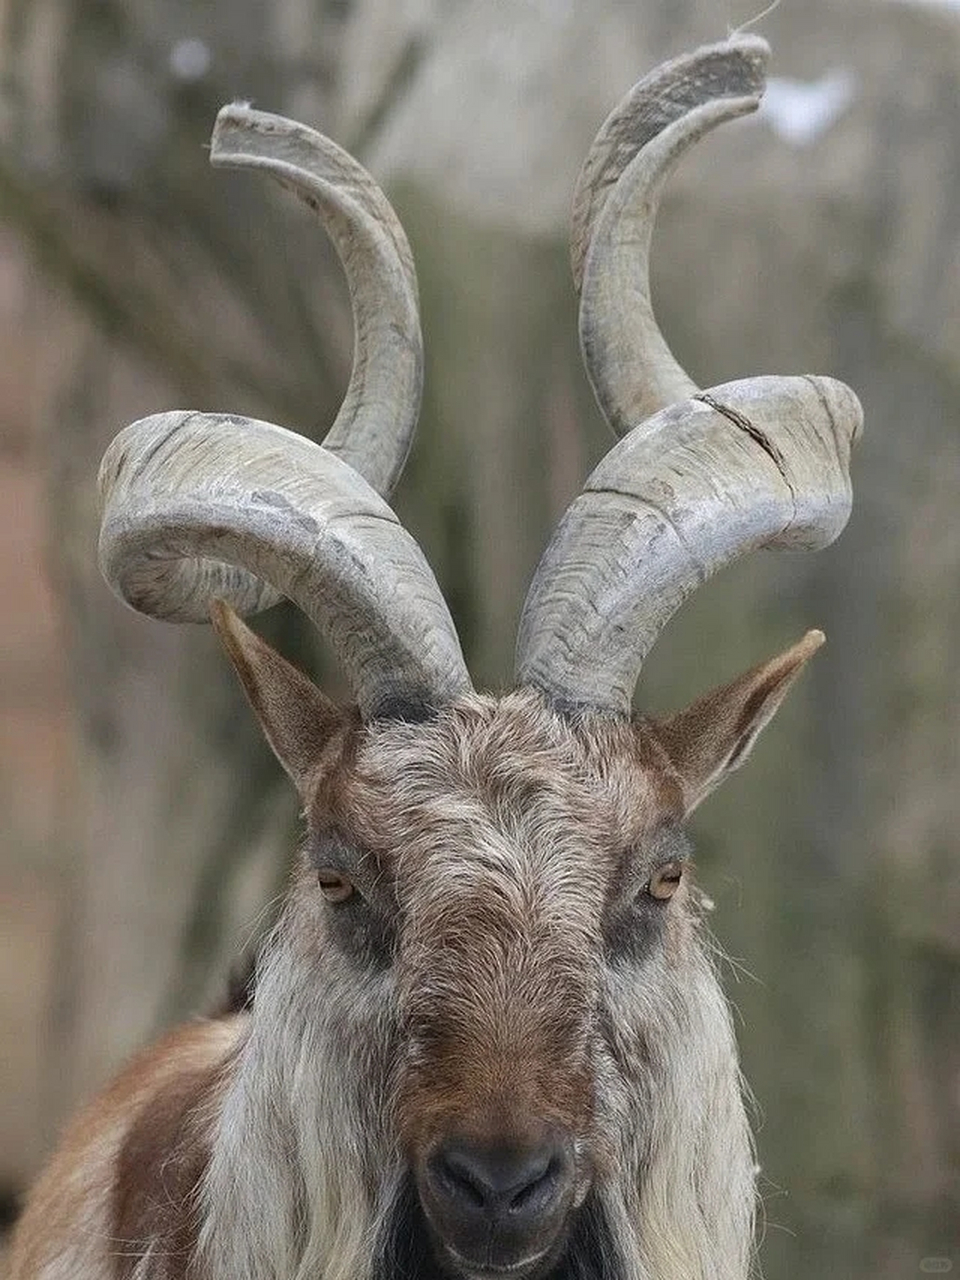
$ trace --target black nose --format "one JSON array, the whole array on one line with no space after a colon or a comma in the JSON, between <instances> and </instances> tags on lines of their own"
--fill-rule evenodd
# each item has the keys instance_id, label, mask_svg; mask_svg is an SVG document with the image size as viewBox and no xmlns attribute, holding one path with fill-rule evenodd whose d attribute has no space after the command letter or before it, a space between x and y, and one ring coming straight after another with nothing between
<instances>
[{"instance_id":1,"label":"black nose","mask_svg":"<svg viewBox=\"0 0 960 1280\"><path fill-rule=\"evenodd\" d=\"M462 1222L482 1220L494 1226L509 1224L517 1228L528 1228L552 1214L570 1181L570 1163L563 1146L553 1141L532 1146L480 1145L463 1141L448 1141L435 1152L427 1167L434 1195Z\"/></svg>"}]
</instances>

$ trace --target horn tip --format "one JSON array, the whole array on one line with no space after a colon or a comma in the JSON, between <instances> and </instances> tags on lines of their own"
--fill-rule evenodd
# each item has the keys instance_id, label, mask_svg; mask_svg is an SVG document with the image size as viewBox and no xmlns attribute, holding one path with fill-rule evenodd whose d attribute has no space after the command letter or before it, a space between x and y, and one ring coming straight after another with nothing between
<instances>
[{"instance_id":1,"label":"horn tip","mask_svg":"<svg viewBox=\"0 0 960 1280\"><path fill-rule=\"evenodd\" d=\"M743 54L766 62L771 55L771 46L765 38L753 32L741 31L734 31L727 38L716 46L718 50L726 48L734 49Z\"/></svg>"},{"instance_id":2,"label":"horn tip","mask_svg":"<svg viewBox=\"0 0 960 1280\"><path fill-rule=\"evenodd\" d=\"M255 110L250 100L235 100L219 108L215 121L211 141L211 148L215 148L221 140L222 133L234 127L242 127L249 124L260 113Z\"/></svg>"},{"instance_id":3,"label":"horn tip","mask_svg":"<svg viewBox=\"0 0 960 1280\"><path fill-rule=\"evenodd\" d=\"M849 447L856 445L862 437L864 426L864 413L861 401L855 392L845 383L832 377L821 375L807 375L807 379L816 389L837 433L849 442Z\"/></svg>"},{"instance_id":4,"label":"horn tip","mask_svg":"<svg viewBox=\"0 0 960 1280\"><path fill-rule=\"evenodd\" d=\"M711 66L721 71L726 87L720 97L741 99L738 114L745 114L757 108L765 90L768 66L772 53L770 44L762 37L749 32L733 32L725 40L702 47L689 55L686 63L702 75Z\"/></svg>"},{"instance_id":5,"label":"horn tip","mask_svg":"<svg viewBox=\"0 0 960 1280\"><path fill-rule=\"evenodd\" d=\"M242 154L245 149L241 144L253 134L260 136L277 132L294 127L291 122L275 114L255 109L249 100L237 100L223 106L218 112L211 137L209 159L213 166L228 166L236 164L238 153Z\"/></svg>"},{"instance_id":6,"label":"horn tip","mask_svg":"<svg viewBox=\"0 0 960 1280\"><path fill-rule=\"evenodd\" d=\"M811 656L826 643L826 638L825 633L819 628L809 630L800 641L797 647L803 654L805 658Z\"/></svg>"}]
</instances>

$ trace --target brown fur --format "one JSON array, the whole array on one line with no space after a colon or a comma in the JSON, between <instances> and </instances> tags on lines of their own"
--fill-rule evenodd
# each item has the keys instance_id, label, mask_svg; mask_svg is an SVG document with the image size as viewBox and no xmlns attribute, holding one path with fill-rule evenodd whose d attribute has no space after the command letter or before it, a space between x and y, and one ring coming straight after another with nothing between
<instances>
[{"instance_id":1,"label":"brown fur","mask_svg":"<svg viewBox=\"0 0 960 1280\"><path fill-rule=\"evenodd\" d=\"M173 1280L182 1275L196 1249L199 1218L198 1192L209 1162L211 1122L229 1069L230 1055L191 1069L185 1066L156 1090L148 1104L140 1108L119 1149L112 1199L113 1237L118 1244L117 1280L133 1280L138 1261L153 1247L167 1262L157 1270L157 1280Z\"/></svg>"},{"instance_id":2,"label":"brown fur","mask_svg":"<svg viewBox=\"0 0 960 1280\"><path fill-rule=\"evenodd\" d=\"M127 1280L143 1247L160 1228L161 1238L183 1234L184 1221L168 1201L166 1187L184 1200L189 1192L183 1172L191 1168L199 1177L204 1161L202 1130L188 1132L182 1121L188 1112L211 1100L212 1088L244 1035L245 1017L212 1022L202 1021L179 1028L136 1057L105 1092L82 1110L66 1130L57 1154L34 1189L14 1237L10 1271L15 1280L45 1277L82 1280L89 1274ZM163 1171L171 1157L180 1166L173 1184L164 1182ZM186 1275L172 1266L169 1271L156 1271L157 1280ZM85 1270L89 1259L101 1259L102 1270ZM164 1122L177 1118L182 1122L171 1130Z\"/></svg>"}]
</instances>

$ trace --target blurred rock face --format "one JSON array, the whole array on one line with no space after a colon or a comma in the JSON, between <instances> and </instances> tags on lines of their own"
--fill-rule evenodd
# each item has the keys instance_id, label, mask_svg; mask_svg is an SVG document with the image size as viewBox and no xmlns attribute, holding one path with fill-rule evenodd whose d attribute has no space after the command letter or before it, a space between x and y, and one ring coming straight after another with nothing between
<instances>
[{"instance_id":1,"label":"blurred rock face","mask_svg":"<svg viewBox=\"0 0 960 1280\"><path fill-rule=\"evenodd\" d=\"M429 366L423 424L399 506L430 555L461 622L478 682L506 677L520 600L551 523L608 443L580 372L565 240L572 183L591 137L621 93L660 58L721 35L726 13L703 0L592 4L409 0L178 5L98 7L61 0L33 5L7 44L0 131L0 175L20 196L9 207L23 245L39 248L51 280L72 290L73 310L46 301L41 406L55 554L78 699L80 768L70 823L51 840L53 863L69 870L72 961L60 1061L76 1064L50 1096L82 1092L154 1025L204 999L272 878L264 850L284 845L281 793L211 648L200 638L124 618L93 572L93 476L102 446L121 422L182 401L257 411L323 434L350 358L349 314L314 229L248 186L207 173L201 148L216 104L235 95L303 116L357 151L395 196L418 258ZM946 2L787 0L759 26L775 48L767 108L710 138L680 169L667 192L653 256L659 313L675 351L703 386L759 372L836 374L859 390L868 428L855 464L855 519L834 551L806 561L764 557L712 583L676 622L648 664L639 697L652 706L675 705L815 623L831 641L803 692L739 781L700 820L700 862L726 946L763 980L736 988L746 1069L766 1119L758 1139L767 1192L766 1276L894 1280L955 1251L960 1187L960 785L960 249L960 10ZM175 50L200 40L209 62L185 80Z\"/></svg>"}]
</instances>

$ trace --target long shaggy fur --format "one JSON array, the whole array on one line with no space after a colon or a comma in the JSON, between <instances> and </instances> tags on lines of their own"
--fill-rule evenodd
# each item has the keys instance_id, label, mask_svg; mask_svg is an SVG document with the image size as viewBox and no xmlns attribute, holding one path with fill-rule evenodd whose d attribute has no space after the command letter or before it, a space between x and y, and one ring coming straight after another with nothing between
<instances>
[{"instance_id":1,"label":"long shaggy fur","mask_svg":"<svg viewBox=\"0 0 960 1280\"><path fill-rule=\"evenodd\" d=\"M429 1124L436 1106L428 1049L411 1039L441 1017L457 1040L458 1060L516 1052L544 1037L543 1019L559 1018L590 1067L593 1114L583 1140L597 1151L598 1171L582 1219L556 1276L620 1280L742 1280L748 1274L754 1203L753 1158L741 1096L730 1016L700 932L691 895L670 905L672 924L637 957L607 956L601 922L624 848L643 849L644 836L662 815L663 784L636 729L601 723L575 732L529 694L502 700L474 698L426 726L394 725L351 745L346 773L324 789L310 823L321 832L333 822L365 848L377 848L383 876L393 880L402 926L392 967L363 968L326 938L325 909L312 885L308 854L260 974L252 1028L218 1124L204 1190L201 1253L209 1280L379 1280L407 1274L428 1278L434 1265L409 1180L399 1126L407 1104ZM484 1087L479 1067L462 1072L456 1088Z\"/></svg>"}]
</instances>

